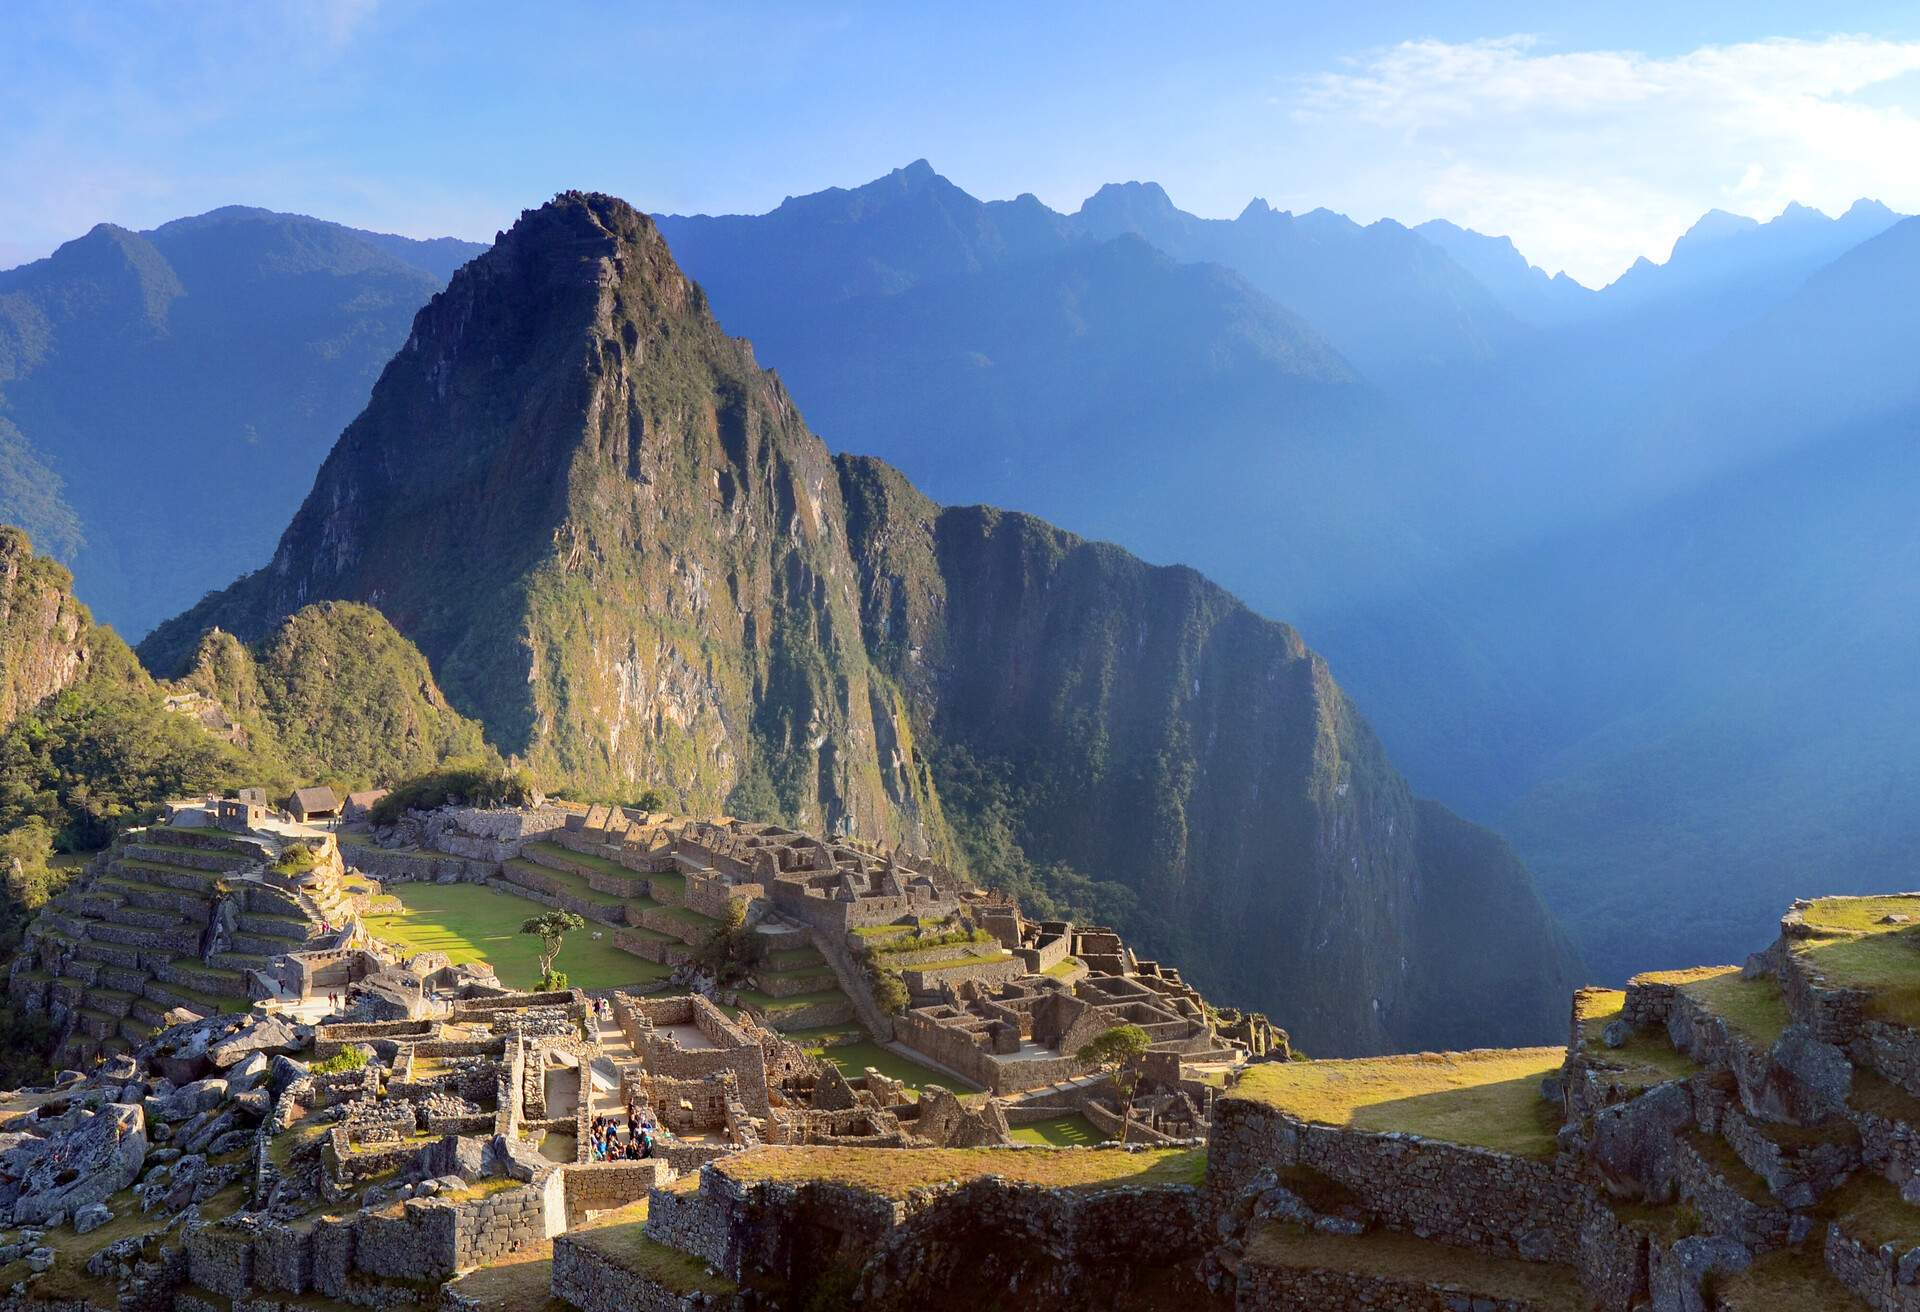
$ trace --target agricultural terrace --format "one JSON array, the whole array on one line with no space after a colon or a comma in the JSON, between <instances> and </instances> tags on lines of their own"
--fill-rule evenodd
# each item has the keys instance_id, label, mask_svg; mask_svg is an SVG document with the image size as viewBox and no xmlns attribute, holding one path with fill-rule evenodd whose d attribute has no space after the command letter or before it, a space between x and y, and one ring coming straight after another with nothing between
<instances>
[{"instance_id":1,"label":"agricultural terrace","mask_svg":"<svg viewBox=\"0 0 1920 1312\"><path fill-rule=\"evenodd\" d=\"M1920 1027L1920 893L1873 897L1831 897L1816 900L1801 911L1802 920L1816 937L1794 942L1793 950L1831 983L1867 992L1866 1015L1908 1027Z\"/></svg>"},{"instance_id":2,"label":"agricultural terrace","mask_svg":"<svg viewBox=\"0 0 1920 1312\"><path fill-rule=\"evenodd\" d=\"M485 960L508 988L532 989L538 981L539 939L519 932L522 922L546 909L533 901L474 884L402 883L388 890L404 907L399 914L368 916L364 923L368 931L405 952L442 951L456 964ZM648 982L666 976L667 968L616 948L612 931L591 923L586 928L568 934L555 968L568 974L573 987L600 989Z\"/></svg>"},{"instance_id":3,"label":"agricultural terrace","mask_svg":"<svg viewBox=\"0 0 1920 1312\"><path fill-rule=\"evenodd\" d=\"M1531 1157L1552 1156L1558 1126L1553 1105L1541 1097L1540 1081L1560 1070L1566 1053L1561 1047L1412 1054L1359 1059L1262 1063L1247 1070L1226 1096L1258 1102L1309 1122L1376 1132L1402 1132Z\"/></svg>"},{"instance_id":4,"label":"agricultural terrace","mask_svg":"<svg viewBox=\"0 0 1920 1312\"><path fill-rule=\"evenodd\" d=\"M1092 1189L1124 1186L1199 1185L1205 1173L1205 1149L1097 1150L1060 1150L1025 1148L935 1148L906 1151L885 1148L801 1147L759 1147L717 1160L710 1168L742 1183L827 1181L864 1189L890 1199L901 1199L914 1189L996 1175L1013 1182L1059 1188Z\"/></svg>"},{"instance_id":5,"label":"agricultural terrace","mask_svg":"<svg viewBox=\"0 0 1920 1312\"><path fill-rule=\"evenodd\" d=\"M1716 966L1664 972L1652 972L1636 976L1632 983L1670 984L1760 1048L1768 1047L1779 1037L1790 1020L1778 982L1770 976L1748 981L1738 966Z\"/></svg>"}]
</instances>

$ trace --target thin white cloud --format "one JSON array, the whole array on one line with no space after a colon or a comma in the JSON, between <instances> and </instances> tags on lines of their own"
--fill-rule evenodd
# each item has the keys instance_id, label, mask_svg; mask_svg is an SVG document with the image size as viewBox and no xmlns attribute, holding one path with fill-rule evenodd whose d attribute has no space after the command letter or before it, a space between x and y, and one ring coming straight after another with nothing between
<instances>
[{"instance_id":1,"label":"thin white cloud","mask_svg":"<svg viewBox=\"0 0 1920 1312\"><path fill-rule=\"evenodd\" d=\"M1616 276L1638 256L1662 259L1691 221L1713 206L1768 218L1793 200L1835 213L1866 195L1910 212L1920 208L1920 78L1920 43L1844 35L1815 40L1777 39L1702 48L1667 58L1630 51L1548 51L1527 35L1460 43L1412 40L1298 84L1288 110L1297 130L1313 132L1348 159L1375 161L1351 180L1348 206L1411 221L1437 215L1480 230L1508 235L1537 263L1598 284Z\"/></svg>"}]
</instances>

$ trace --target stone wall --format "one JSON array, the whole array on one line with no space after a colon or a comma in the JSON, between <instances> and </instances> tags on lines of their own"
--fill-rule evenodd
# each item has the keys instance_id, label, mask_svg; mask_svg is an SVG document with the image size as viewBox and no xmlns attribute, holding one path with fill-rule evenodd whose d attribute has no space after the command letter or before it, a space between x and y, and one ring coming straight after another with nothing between
<instances>
[{"instance_id":1,"label":"stone wall","mask_svg":"<svg viewBox=\"0 0 1920 1312\"><path fill-rule=\"evenodd\" d=\"M820 1181L744 1184L708 1169L697 1192L656 1190L650 1202L647 1236L702 1259L730 1279L778 1281L800 1299L824 1277L855 1275L854 1297L863 1308L890 1309L952 1304L940 1296L959 1288L1019 1290L1019 1307L1045 1311L1103 1305L1102 1292L1127 1289L1149 1270L1179 1270L1188 1277L1216 1238L1206 1193L1183 1185L1082 1191L1015 1185L994 1177L915 1193L898 1203L856 1187ZM602 1277L581 1271L568 1276L579 1284L562 1291L581 1307L614 1306L580 1301Z\"/></svg>"},{"instance_id":2,"label":"stone wall","mask_svg":"<svg viewBox=\"0 0 1920 1312\"><path fill-rule=\"evenodd\" d=\"M764 886L758 883L729 884L725 878L717 875L689 874L685 877L685 890L680 903L701 915L724 922L731 902L749 903L766 895Z\"/></svg>"},{"instance_id":3,"label":"stone wall","mask_svg":"<svg viewBox=\"0 0 1920 1312\"><path fill-rule=\"evenodd\" d=\"M893 1018L895 1037L916 1051L979 1086L995 1093L1012 1093L1082 1076L1090 1069L1087 1064L1065 1054L1050 1058L1025 1058L1015 1061L1003 1061L977 1043L967 1031L947 1026L911 1011Z\"/></svg>"},{"instance_id":4,"label":"stone wall","mask_svg":"<svg viewBox=\"0 0 1920 1312\"><path fill-rule=\"evenodd\" d=\"M1209 1152L1209 1182L1230 1192L1244 1188L1258 1170L1305 1166L1364 1197L1386 1226L1418 1234L1444 1236L1451 1243L1493 1256L1577 1264L1581 1253L1581 1224L1597 1198L1569 1165L1390 1133L1380 1134L1305 1124L1250 1101L1229 1098L1216 1105Z\"/></svg>"},{"instance_id":5,"label":"stone wall","mask_svg":"<svg viewBox=\"0 0 1920 1312\"><path fill-rule=\"evenodd\" d=\"M551 1272L551 1289L554 1295L583 1312L693 1312L718 1306L715 1302L699 1295L682 1296L635 1271L624 1269L607 1256L579 1242L575 1237L563 1235L554 1244Z\"/></svg>"},{"instance_id":6,"label":"stone wall","mask_svg":"<svg viewBox=\"0 0 1920 1312\"><path fill-rule=\"evenodd\" d=\"M568 1226L576 1225L591 1214L628 1205L648 1196L653 1189L671 1180L675 1173L668 1162L656 1158L644 1160L590 1163L563 1167L565 1216Z\"/></svg>"},{"instance_id":7,"label":"stone wall","mask_svg":"<svg viewBox=\"0 0 1920 1312\"><path fill-rule=\"evenodd\" d=\"M974 965L930 971L908 967L901 972L908 989L915 994L935 993L944 985L958 986L970 982L989 988L1018 979L1026 973L1025 963L1018 956L994 960L986 960ZM962 950L954 947L949 953Z\"/></svg>"},{"instance_id":8,"label":"stone wall","mask_svg":"<svg viewBox=\"0 0 1920 1312\"><path fill-rule=\"evenodd\" d=\"M349 868L363 872L384 884L412 882L434 882L446 875L462 882L484 883L498 873L497 864L470 860L459 856L409 849L387 849L365 844L354 844L343 850Z\"/></svg>"}]
</instances>

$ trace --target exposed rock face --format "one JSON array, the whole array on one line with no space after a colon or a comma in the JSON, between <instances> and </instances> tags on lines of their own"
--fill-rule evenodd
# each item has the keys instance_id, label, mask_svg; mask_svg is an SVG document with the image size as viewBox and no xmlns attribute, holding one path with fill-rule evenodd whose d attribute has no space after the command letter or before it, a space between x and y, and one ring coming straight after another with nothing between
<instances>
[{"instance_id":1,"label":"exposed rock face","mask_svg":"<svg viewBox=\"0 0 1920 1312\"><path fill-rule=\"evenodd\" d=\"M72 597L70 572L50 559L35 556L26 533L0 525L0 727L45 699L80 681L91 655L90 641L91 621L86 608Z\"/></svg>"},{"instance_id":2,"label":"exposed rock face","mask_svg":"<svg viewBox=\"0 0 1920 1312\"><path fill-rule=\"evenodd\" d=\"M690 810L778 810L795 824L951 854L955 847L937 795L933 747L947 742L1010 771L1036 856L1129 885L1147 908L1132 936L1222 999L1271 1010L1316 1052L1520 1039L1556 1032L1571 961L1524 873L1493 838L1415 800L1321 662L1289 627L1265 621L1190 569L1160 569L1021 515L937 507L878 462L831 457L745 343L724 335L650 221L610 197L567 194L523 218L419 315L412 335L330 457L268 566L154 632L141 654L163 672L183 668L213 624L252 642L309 601L336 597L374 604L425 653L450 701L544 774L623 794L659 786ZM1447 933L1458 906L1476 918L1471 954ZM1446 994L1465 987L1477 1001L1464 1010Z\"/></svg>"},{"instance_id":3,"label":"exposed rock face","mask_svg":"<svg viewBox=\"0 0 1920 1312\"><path fill-rule=\"evenodd\" d=\"M40 1224L98 1202L135 1182L148 1148L145 1118L139 1105L107 1104L96 1112L75 1108L62 1120L37 1128L58 1136L24 1141L0 1155L0 1174L10 1182L2 1193L18 1189L12 1201L12 1220L15 1225Z\"/></svg>"}]
</instances>

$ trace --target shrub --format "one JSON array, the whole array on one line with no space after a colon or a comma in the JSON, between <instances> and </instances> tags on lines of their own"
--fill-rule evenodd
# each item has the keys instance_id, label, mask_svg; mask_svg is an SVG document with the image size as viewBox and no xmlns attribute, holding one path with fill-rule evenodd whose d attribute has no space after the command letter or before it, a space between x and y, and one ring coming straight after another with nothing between
<instances>
[{"instance_id":1,"label":"shrub","mask_svg":"<svg viewBox=\"0 0 1920 1312\"><path fill-rule=\"evenodd\" d=\"M567 990L571 985L568 972L550 971L541 976L536 986L537 991L550 992Z\"/></svg>"},{"instance_id":2,"label":"shrub","mask_svg":"<svg viewBox=\"0 0 1920 1312\"><path fill-rule=\"evenodd\" d=\"M272 867L277 873L288 876L294 876L311 870L316 866L318 858L314 849L305 843L294 842L287 845L282 851Z\"/></svg>"},{"instance_id":3,"label":"shrub","mask_svg":"<svg viewBox=\"0 0 1920 1312\"><path fill-rule=\"evenodd\" d=\"M433 810L446 805L464 805L480 807L520 806L528 804L538 795L530 776L523 770L510 770L490 761L472 759L448 763L444 767L398 783L372 809L368 818L375 825L391 825L411 810Z\"/></svg>"},{"instance_id":4,"label":"shrub","mask_svg":"<svg viewBox=\"0 0 1920 1312\"><path fill-rule=\"evenodd\" d=\"M369 1058L368 1050L362 1045L350 1044L328 1059L316 1063L310 1068L313 1073L323 1075L341 1073L362 1069L367 1065Z\"/></svg>"},{"instance_id":5,"label":"shrub","mask_svg":"<svg viewBox=\"0 0 1920 1312\"><path fill-rule=\"evenodd\" d=\"M747 925L745 903L729 900L725 920L692 953L692 961L723 985L738 982L749 975L762 957L764 938Z\"/></svg>"},{"instance_id":6,"label":"shrub","mask_svg":"<svg viewBox=\"0 0 1920 1312\"><path fill-rule=\"evenodd\" d=\"M894 1013L904 1011L912 999L899 971L889 968L879 967L869 970L869 983L875 1004L885 1013Z\"/></svg>"}]
</instances>

